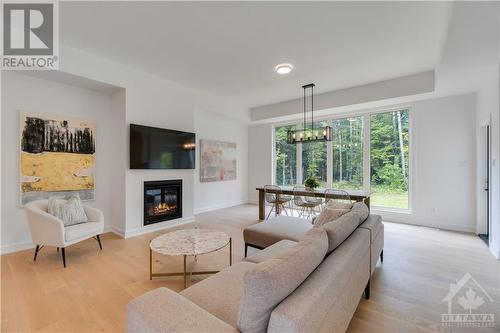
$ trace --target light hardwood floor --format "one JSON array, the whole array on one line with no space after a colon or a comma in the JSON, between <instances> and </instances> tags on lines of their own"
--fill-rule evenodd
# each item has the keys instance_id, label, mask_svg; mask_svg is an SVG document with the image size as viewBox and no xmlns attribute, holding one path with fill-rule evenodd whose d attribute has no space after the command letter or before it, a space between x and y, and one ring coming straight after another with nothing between
<instances>
[{"instance_id":1,"label":"light hardwood floor","mask_svg":"<svg viewBox=\"0 0 500 333\"><path fill-rule=\"evenodd\" d=\"M55 248L47 247L40 252L36 263L33 262L33 251L29 250L1 256L1 332L8 332L122 332L125 328L125 305L133 298L149 290L164 286L179 292L182 288L182 277L149 280L149 256L148 241L164 231L138 236L124 240L111 233L102 236L103 252L99 251L98 244L92 239L67 248L67 268L62 267L60 255ZM458 280L467 272L471 273L496 302L481 306L481 313L494 312L498 323L500 319L500 264L488 251L485 245L475 236L406 225L385 223L385 237L384 264L379 264L373 276L371 300L362 299L347 332L424 332L445 331L441 326L441 313L446 313L447 305L442 300L448 292L449 284ZM242 228L257 222L258 206L246 205L201 214L196 217L195 225L227 231L233 238L233 263L243 259ZM228 265L228 248L200 257L197 263L189 263L199 269L220 269ZM180 258L169 258L156 255L153 263L157 270L179 271L182 266ZM491 329L478 329L479 333L499 330ZM203 277L192 277L192 284ZM189 227L185 224L175 229ZM466 328L463 332L473 331Z\"/></svg>"}]
</instances>

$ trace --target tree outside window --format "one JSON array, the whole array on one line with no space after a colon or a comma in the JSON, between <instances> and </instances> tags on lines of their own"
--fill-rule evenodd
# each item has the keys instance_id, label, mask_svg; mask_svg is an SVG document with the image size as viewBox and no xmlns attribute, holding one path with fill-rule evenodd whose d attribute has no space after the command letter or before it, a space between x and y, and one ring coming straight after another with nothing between
<instances>
[{"instance_id":1,"label":"tree outside window","mask_svg":"<svg viewBox=\"0 0 500 333\"><path fill-rule=\"evenodd\" d=\"M327 145L325 141L314 141L312 142L302 142L302 173L304 182L308 177L314 176L318 179L322 187L327 187ZM328 122L318 122L314 124L314 127L319 129L324 126L328 126Z\"/></svg>"},{"instance_id":2,"label":"tree outside window","mask_svg":"<svg viewBox=\"0 0 500 333\"><path fill-rule=\"evenodd\" d=\"M333 134L332 146L333 154L333 181L332 188L337 189L362 190L363 186L363 117L353 117L333 120L332 124Z\"/></svg>"},{"instance_id":3,"label":"tree outside window","mask_svg":"<svg viewBox=\"0 0 500 333\"><path fill-rule=\"evenodd\" d=\"M409 112L405 110L391 112L379 113L371 115L371 138L370 142L371 160L371 204L374 206L391 208L408 209L409 167Z\"/></svg>"},{"instance_id":4,"label":"tree outside window","mask_svg":"<svg viewBox=\"0 0 500 333\"><path fill-rule=\"evenodd\" d=\"M304 182L308 177L314 176L319 180L322 187L331 187L335 189L358 190L363 190L371 191L371 204L376 207L396 209L409 209L409 110L399 110L388 112L376 113L369 115L324 121L315 123L315 129L331 124L333 131L333 139L330 145L323 141L305 142L297 144L287 144L286 139L288 130L295 129L298 124L275 127L275 182L279 185L297 185L297 167ZM370 153L370 183L369 188L364 188L364 147L369 142ZM370 120L370 138L364 137L364 126ZM301 153L302 165L297 165L297 153ZM328 173L330 173L332 184L328 184Z\"/></svg>"},{"instance_id":5,"label":"tree outside window","mask_svg":"<svg viewBox=\"0 0 500 333\"><path fill-rule=\"evenodd\" d=\"M275 127L275 176L277 185L295 185L297 180L296 175L296 150L297 148L295 144L288 144L286 139L288 130L296 129L295 125Z\"/></svg>"}]
</instances>

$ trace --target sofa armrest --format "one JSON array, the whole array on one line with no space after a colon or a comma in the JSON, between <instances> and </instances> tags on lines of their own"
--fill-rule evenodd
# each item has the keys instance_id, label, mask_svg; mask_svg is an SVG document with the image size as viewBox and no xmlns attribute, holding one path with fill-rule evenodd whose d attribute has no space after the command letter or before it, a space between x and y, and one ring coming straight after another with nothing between
<instances>
[{"instance_id":1,"label":"sofa armrest","mask_svg":"<svg viewBox=\"0 0 500 333\"><path fill-rule=\"evenodd\" d=\"M370 214L366 220L358 226L361 228L366 229L370 231L370 242L373 243L380 230L383 230L383 226L382 219L380 215Z\"/></svg>"},{"instance_id":2,"label":"sofa armrest","mask_svg":"<svg viewBox=\"0 0 500 333\"><path fill-rule=\"evenodd\" d=\"M203 309L183 296L169 289L162 287L148 292L132 300L127 306L127 332L214 332L238 332L235 328Z\"/></svg>"},{"instance_id":3,"label":"sofa armrest","mask_svg":"<svg viewBox=\"0 0 500 333\"><path fill-rule=\"evenodd\" d=\"M95 222L104 223L104 217L102 211L96 208L95 208L88 206L84 206L84 209L86 216L87 214L88 222Z\"/></svg>"},{"instance_id":4,"label":"sofa armrest","mask_svg":"<svg viewBox=\"0 0 500 333\"><path fill-rule=\"evenodd\" d=\"M43 245L63 247L65 242L64 236L65 232L63 221L41 209L37 206L37 202L26 204L25 211L28 219L28 223L33 243L36 245Z\"/></svg>"}]
</instances>

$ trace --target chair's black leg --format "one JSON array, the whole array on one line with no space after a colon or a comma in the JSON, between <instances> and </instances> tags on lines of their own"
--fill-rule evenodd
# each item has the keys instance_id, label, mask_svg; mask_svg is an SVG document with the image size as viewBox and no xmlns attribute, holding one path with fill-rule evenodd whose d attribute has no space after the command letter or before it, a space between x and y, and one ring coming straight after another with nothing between
<instances>
[{"instance_id":1,"label":"chair's black leg","mask_svg":"<svg viewBox=\"0 0 500 333\"><path fill-rule=\"evenodd\" d=\"M41 246L37 245L36 246L34 257L34 261L36 261L37 255L40 249L40 247Z\"/></svg>"},{"instance_id":2,"label":"chair's black leg","mask_svg":"<svg viewBox=\"0 0 500 333\"><path fill-rule=\"evenodd\" d=\"M247 256L248 244L245 243L245 259Z\"/></svg>"},{"instance_id":3,"label":"chair's black leg","mask_svg":"<svg viewBox=\"0 0 500 333\"><path fill-rule=\"evenodd\" d=\"M57 247L57 252L59 252L59 247Z\"/></svg>"},{"instance_id":4,"label":"chair's black leg","mask_svg":"<svg viewBox=\"0 0 500 333\"><path fill-rule=\"evenodd\" d=\"M380 259L382 263L384 258L383 254L383 250L382 250L380 255Z\"/></svg>"},{"instance_id":5,"label":"chair's black leg","mask_svg":"<svg viewBox=\"0 0 500 333\"><path fill-rule=\"evenodd\" d=\"M99 244L100 250L102 250L102 247L99 235L95 236L97 237L97 240Z\"/></svg>"},{"instance_id":6,"label":"chair's black leg","mask_svg":"<svg viewBox=\"0 0 500 333\"><path fill-rule=\"evenodd\" d=\"M370 298L370 280L369 280L366 286L364 291L365 295L365 298L368 299Z\"/></svg>"},{"instance_id":7,"label":"chair's black leg","mask_svg":"<svg viewBox=\"0 0 500 333\"><path fill-rule=\"evenodd\" d=\"M66 267L65 254L65 248L63 247L62 249L61 247L62 257L64 267Z\"/></svg>"}]
</instances>

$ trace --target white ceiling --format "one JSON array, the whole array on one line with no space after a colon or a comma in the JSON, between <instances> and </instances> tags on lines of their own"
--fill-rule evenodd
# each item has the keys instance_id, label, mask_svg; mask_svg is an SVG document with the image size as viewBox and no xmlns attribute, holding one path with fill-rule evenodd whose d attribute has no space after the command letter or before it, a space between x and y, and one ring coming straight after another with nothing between
<instances>
[{"instance_id":1,"label":"white ceiling","mask_svg":"<svg viewBox=\"0 0 500 333\"><path fill-rule=\"evenodd\" d=\"M159 75L197 89L232 100L244 107L253 107L301 97L301 84L315 82L317 93L344 88L434 69L439 61L445 40L451 6L448 2L205 2L192 3L183 2L60 2L60 37L62 43ZM294 71L286 76L277 75L272 68L280 62L289 62L295 65Z\"/></svg>"}]
</instances>

